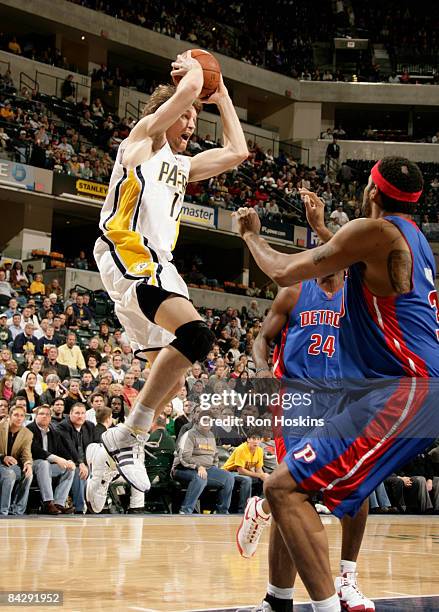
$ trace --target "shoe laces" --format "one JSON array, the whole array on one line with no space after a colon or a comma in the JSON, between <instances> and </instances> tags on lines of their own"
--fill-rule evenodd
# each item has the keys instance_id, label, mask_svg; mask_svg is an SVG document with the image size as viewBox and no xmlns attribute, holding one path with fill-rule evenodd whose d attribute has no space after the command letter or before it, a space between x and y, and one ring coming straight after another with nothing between
<instances>
[{"instance_id":1,"label":"shoe laces","mask_svg":"<svg viewBox=\"0 0 439 612\"><path fill-rule=\"evenodd\" d=\"M143 446L145 445L149 438L149 434L147 433L143 434L133 434L135 437L138 443Z\"/></svg>"},{"instance_id":2,"label":"shoe laces","mask_svg":"<svg viewBox=\"0 0 439 612\"><path fill-rule=\"evenodd\" d=\"M251 520L247 535L247 538L250 543L256 543L259 538L262 532L264 525L259 522L256 518L252 517Z\"/></svg>"},{"instance_id":3,"label":"shoe laces","mask_svg":"<svg viewBox=\"0 0 439 612\"><path fill-rule=\"evenodd\" d=\"M357 572L348 572L349 578L346 576L342 576L342 582L341 587L343 590L342 594L344 599L349 594L350 598L354 597L354 602L357 601L359 603L367 599L361 591L358 586L357 581Z\"/></svg>"}]
</instances>

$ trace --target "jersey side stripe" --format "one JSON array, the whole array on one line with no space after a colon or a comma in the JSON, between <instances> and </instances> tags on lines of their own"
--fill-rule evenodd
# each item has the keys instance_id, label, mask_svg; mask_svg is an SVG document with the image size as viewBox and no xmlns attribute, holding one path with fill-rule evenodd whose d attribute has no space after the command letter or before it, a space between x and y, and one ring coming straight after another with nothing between
<instances>
[{"instance_id":1,"label":"jersey side stripe","mask_svg":"<svg viewBox=\"0 0 439 612\"><path fill-rule=\"evenodd\" d=\"M116 264L126 277L135 279L149 277L151 278L151 284L156 286L159 284L156 275L157 265L150 250L140 234L130 229L131 221L135 210L139 207L145 184L133 170L129 170L128 174L118 186L118 197L115 201L116 212L106 223L105 241L111 245L111 252Z\"/></svg>"},{"instance_id":2,"label":"jersey side stripe","mask_svg":"<svg viewBox=\"0 0 439 612\"><path fill-rule=\"evenodd\" d=\"M116 186L114 194L113 208L111 213L102 226L106 229L108 229L107 226L108 223L116 213L119 199L119 194L121 185L126 178L127 177L127 173L126 168L123 168L123 174Z\"/></svg>"},{"instance_id":3,"label":"jersey side stripe","mask_svg":"<svg viewBox=\"0 0 439 612\"><path fill-rule=\"evenodd\" d=\"M136 174L142 185L140 194L135 210L132 223L132 230L136 232L136 228L140 211L143 195L145 187L145 180L142 174L140 165L136 167Z\"/></svg>"}]
</instances>

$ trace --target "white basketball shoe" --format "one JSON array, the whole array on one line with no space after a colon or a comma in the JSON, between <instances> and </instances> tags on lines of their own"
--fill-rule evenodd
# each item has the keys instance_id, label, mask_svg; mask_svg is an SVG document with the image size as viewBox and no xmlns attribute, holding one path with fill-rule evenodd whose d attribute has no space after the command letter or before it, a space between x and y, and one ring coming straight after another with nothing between
<instances>
[{"instance_id":1,"label":"white basketball shoe","mask_svg":"<svg viewBox=\"0 0 439 612\"><path fill-rule=\"evenodd\" d=\"M117 469L124 479L132 486L142 492L148 491L151 485L144 464L144 446L148 436L135 433L128 427L122 423L110 428L102 435L102 442L107 452L114 461Z\"/></svg>"},{"instance_id":2,"label":"white basketball shoe","mask_svg":"<svg viewBox=\"0 0 439 612\"><path fill-rule=\"evenodd\" d=\"M338 576L335 580L335 587L340 600L342 610L349 612L375 612L375 607L374 603L362 594L357 584L357 574L354 572L347 572L342 576Z\"/></svg>"},{"instance_id":3,"label":"white basketball shoe","mask_svg":"<svg viewBox=\"0 0 439 612\"><path fill-rule=\"evenodd\" d=\"M271 522L271 516L261 514L261 508L258 509L259 502L262 502L261 498L255 496L248 500L242 520L237 532L236 538L238 549L242 557L247 558L251 558L255 553L261 536L263 531Z\"/></svg>"}]
</instances>

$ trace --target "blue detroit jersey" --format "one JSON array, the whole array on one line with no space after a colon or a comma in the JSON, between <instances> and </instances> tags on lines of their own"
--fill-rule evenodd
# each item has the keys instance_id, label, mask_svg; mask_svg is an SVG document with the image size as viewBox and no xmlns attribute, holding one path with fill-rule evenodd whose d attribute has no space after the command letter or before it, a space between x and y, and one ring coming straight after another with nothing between
<instances>
[{"instance_id":1,"label":"blue detroit jersey","mask_svg":"<svg viewBox=\"0 0 439 612\"><path fill-rule=\"evenodd\" d=\"M351 266L345 288L345 297L344 312L340 320L340 360L341 372L344 378L366 378L402 376L431 377L439 377L439 304L434 282L436 270L433 254L427 240L417 226L412 221L396 216L386 216L386 220L398 227L411 250L413 263L412 280L412 289L409 293L394 297L379 297L372 294L362 281L361 267L357 264Z\"/></svg>"},{"instance_id":2,"label":"blue detroit jersey","mask_svg":"<svg viewBox=\"0 0 439 612\"><path fill-rule=\"evenodd\" d=\"M339 380L340 376L339 361L339 343L340 311L342 303L343 287L330 298L326 294L319 286L315 280L310 280L302 283L299 299L291 312L287 323L283 330L280 345L277 349L274 358L275 363L274 370L275 376L279 378L285 377L291 379Z\"/></svg>"}]
</instances>

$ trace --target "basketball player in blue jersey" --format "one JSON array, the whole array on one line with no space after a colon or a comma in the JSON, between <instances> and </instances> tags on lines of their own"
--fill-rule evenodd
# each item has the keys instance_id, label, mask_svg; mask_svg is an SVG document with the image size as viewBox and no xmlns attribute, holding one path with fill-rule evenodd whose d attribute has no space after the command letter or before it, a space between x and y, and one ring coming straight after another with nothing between
<instances>
[{"instance_id":1,"label":"basketball player in blue jersey","mask_svg":"<svg viewBox=\"0 0 439 612\"><path fill-rule=\"evenodd\" d=\"M343 227L321 247L298 254L288 255L276 252L259 236L260 222L254 210L238 209L237 214L241 234L260 268L282 286L349 268L345 289L344 315L340 320L340 365L343 378L357 379L359 399L351 403L339 414L325 422L321 437L305 438L289 450L284 461L264 483L266 496L287 548L311 597L313 609L320 612L337 612L342 608L331 578L327 538L319 517L308 502L314 491L322 491L325 503L337 517L354 516L362 503L380 482L399 467L424 450L439 434L437 402L435 398L439 373L439 302L434 283L436 272L433 254L425 238L410 217L422 192L423 180L418 166L405 158L389 157L381 160L373 167L364 195L363 206L367 218L354 220ZM306 207L315 209L317 219L313 228L323 240L327 240L322 204L315 194L303 191Z\"/></svg>"},{"instance_id":2,"label":"basketball player in blue jersey","mask_svg":"<svg viewBox=\"0 0 439 612\"><path fill-rule=\"evenodd\" d=\"M205 359L213 343L214 336L188 299L188 289L172 262L172 251L177 240L183 201L187 183L207 179L238 166L248 155L245 138L230 97L222 79L216 92L205 103L217 105L223 125L224 147L211 149L191 157L182 155L196 126L197 115L202 106L198 98L203 86L203 70L188 50L173 62L171 76L181 78L177 86L161 85L151 94L142 117L119 147L100 221L101 234L96 243L94 253L103 283L115 305L115 311L137 354L152 363L150 375L127 419L102 435L102 442L122 476L135 488L145 492L150 486L144 466L137 458L137 449L144 441L154 419L182 385L182 378L191 364ZM97 480L88 495L93 507L99 506L106 493Z\"/></svg>"},{"instance_id":3,"label":"basketball player in blue jersey","mask_svg":"<svg viewBox=\"0 0 439 612\"><path fill-rule=\"evenodd\" d=\"M273 376L284 382L284 389L288 390L307 387L313 392L313 407L300 411L306 416L325 419L339 411L339 399L344 397L338 392L340 379L339 356L339 333L344 281L344 271L320 279L302 282L279 291L258 335L253 348L253 356L258 377L264 379ZM357 585L356 574L356 564L368 515L368 501L365 501L353 519L348 516L342 518L342 546L340 568L340 576L337 580L337 591L345 610L359 612L374 612L375 604L362 594ZM275 522L271 521L268 557L269 561L269 582L264 600L255 610L262 612L293 612L293 589L297 572ZM251 557L255 552L263 529L270 524L270 510L267 500L254 497L249 500L246 510L247 515L259 516L259 520L242 522L237 534L238 547L242 556ZM277 459L280 464L289 448L305 434L304 428L294 429L284 425L274 427ZM273 370L268 365L271 343L280 336L273 357ZM284 416L297 417L297 411L283 411Z\"/></svg>"}]
</instances>

